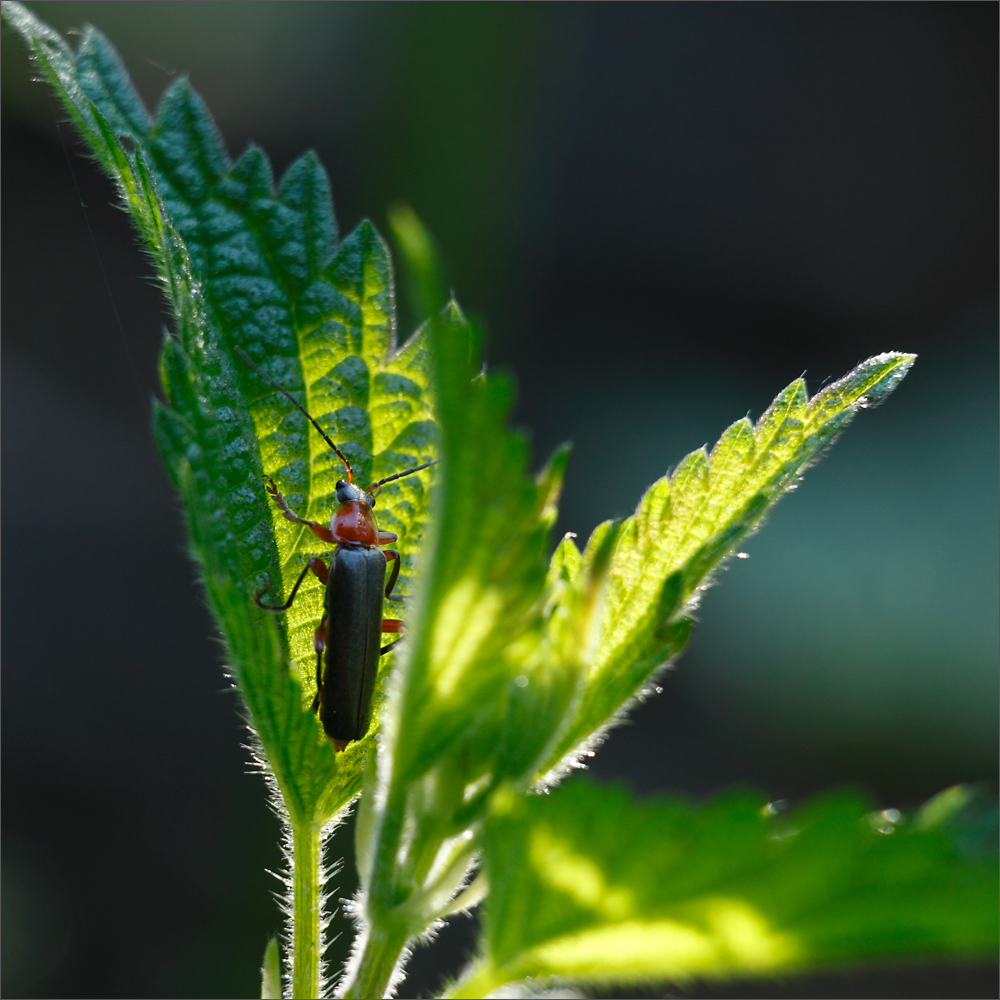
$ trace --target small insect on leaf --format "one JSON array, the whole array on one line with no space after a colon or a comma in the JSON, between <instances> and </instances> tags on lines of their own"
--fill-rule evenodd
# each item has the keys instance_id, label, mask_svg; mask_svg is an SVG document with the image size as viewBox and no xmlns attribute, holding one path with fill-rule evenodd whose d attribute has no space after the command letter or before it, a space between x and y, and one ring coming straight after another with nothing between
<instances>
[{"instance_id":1,"label":"small insect on leaf","mask_svg":"<svg viewBox=\"0 0 1000 1000\"><path fill-rule=\"evenodd\" d=\"M386 484L422 471L437 463L432 461L384 477L363 490L353 482L354 472L346 456L296 398L252 363L243 351L236 347L236 353L258 375L280 392L304 415L344 465L347 477L336 482L335 494L336 504L328 525L301 517L292 509L271 477L264 476L268 495L287 520L306 526L317 538L335 547L329 566L318 557L308 559L284 604L263 604L257 592L253 600L263 610L278 613L288 611L309 571L326 587L323 614L312 635L316 656L316 695L312 705L337 752L367 734L371 721L373 696L380 657L401 642L401 637L381 646L383 633L403 635L403 621L382 617L383 600L392 600L401 565L399 551L385 547L399 540L395 533L379 529L373 510L378 495Z\"/></svg>"}]
</instances>

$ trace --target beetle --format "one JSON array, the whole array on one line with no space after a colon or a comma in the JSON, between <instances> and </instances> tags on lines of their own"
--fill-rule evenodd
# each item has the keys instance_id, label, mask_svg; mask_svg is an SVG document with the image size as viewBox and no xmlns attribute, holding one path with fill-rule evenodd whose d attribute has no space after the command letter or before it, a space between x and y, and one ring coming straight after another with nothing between
<instances>
[{"instance_id":1,"label":"beetle","mask_svg":"<svg viewBox=\"0 0 1000 1000\"><path fill-rule=\"evenodd\" d=\"M265 476L267 493L286 519L309 528L319 539L335 546L329 569L321 558L310 558L283 605L262 604L259 591L252 596L260 609L278 614L289 609L310 570L325 586L324 613L314 633L317 693L312 706L337 751L366 734L371 720L371 704L380 656L395 648L400 638L381 647L381 633L402 634L403 622L382 616L383 599L402 601L392 593L400 571L400 556L396 549L384 548L398 541L395 533L379 529L373 511L378 494L384 485L429 468L435 460L392 474L362 489L353 482L354 474L348 459L295 397L254 365L239 347L235 351L260 376L286 396L311 423L346 468L346 477L335 484L336 505L328 525L302 518L290 507L271 477Z\"/></svg>"}]
</instances>

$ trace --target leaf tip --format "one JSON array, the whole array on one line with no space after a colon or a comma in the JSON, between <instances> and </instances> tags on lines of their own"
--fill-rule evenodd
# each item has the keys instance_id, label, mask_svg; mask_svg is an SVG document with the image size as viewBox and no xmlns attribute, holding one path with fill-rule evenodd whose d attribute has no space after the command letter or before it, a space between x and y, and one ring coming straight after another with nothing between
<instances>
[{"instance_id":1,"label":"leaf tip","mask_svg":"<svg viewBox=\"0 0 1000 1000\"><path fill-rule=\"evenodd\" d=\"M277 938L272 936L266 946L261 971L261 1000L282 1000L281 979L280 951Z\"/></svg>"},{"instance_id":2,"label":"leaf tip","mask_svg":"<svg viewBox=\"0 0 1000 1000\"><path fill-rule=\"evenodd\" d=\"M411 207L402 203L396 203L388 209L388 219L391 231L411 274L412 294L416 311L422 317L435 315L447 300L438 251L429 232Z\"/></svg>"},{"instance_id":3,"label":"leaf tip","mask_svg":"<svg viewBox=\"0 0 1000 1000\"><path fill-rule=\"evenodd\" d=\"M880 404L893 392L900 382L908 373L918 356L914 353L886 352L870 359L858 368L871 366L876 372L882 370L883 374L868 390L858 404L863 408L871 408Z\"/></svg>"}]
</instances>

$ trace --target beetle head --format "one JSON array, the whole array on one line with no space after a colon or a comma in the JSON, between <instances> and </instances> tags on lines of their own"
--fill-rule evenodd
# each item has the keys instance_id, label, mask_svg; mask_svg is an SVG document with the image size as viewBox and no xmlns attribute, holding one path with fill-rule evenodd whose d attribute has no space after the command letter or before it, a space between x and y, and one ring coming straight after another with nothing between
<instances>
[{"instance_id":1,"label":"beetle head","mask_svg":"<svg viewBox=\"0 0 1000 1000\"><path fill-rule=\"evenodd\" d=\"M335 488L337 504L342 504L351 501L358 501L366 503L369 507L373 507L375 502L374 496L353 483L342 479L337 481Z\"/></svg>"}]
</instances>

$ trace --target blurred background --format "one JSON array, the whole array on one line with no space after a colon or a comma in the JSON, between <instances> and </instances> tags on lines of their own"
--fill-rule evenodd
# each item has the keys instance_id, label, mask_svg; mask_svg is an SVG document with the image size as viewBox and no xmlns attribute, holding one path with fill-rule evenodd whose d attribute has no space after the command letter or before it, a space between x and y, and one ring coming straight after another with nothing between
<instances>
[{"instance_id":1,"label":"blurred background","mask_svg":"<svg viewBox=\"0 0 1000 1000\"><path fill-rule=\"evenodd\" d=\"M955 781L997 780L997 7L993 4L554 4L58 3L28 4L61 32L93 22L117 45L150 107L174 75L187 72L213 111L234 155L254 139L281 170L312 146L330 171L342 233L368 214L383 231L390 203L408 201L437 235L459 300L487 326L489 364L514 370L520 387L515 420L532 429L537 462L564 439L576 442L558 529L585 536L602 518L629 513L648 484L749 410L755 418L782 387L805 371L812 392L873 352L918 351L919 363L884 408L864 413L705 596L693 642L656 697L636 709L594 758L593 771L646 793L681 792L701 799L737 782L794 802L831 785L859 785L878 806L912 806ZM2 36L3 354L3 995L8 997L257 996L264 942L280 923L272 899L278 827L241 745L245 738L185 546L178 509L150 438L149 409L165 315L128 222L6 27ZM938 965L674 990L672 996L996 996L996 966ZM401 995L427 997L472 949L473 923L464 920L416 955ZM335 838L341 897L354 892L350 829ZM341 917L331 958L342 960L352 935Z\"/></svg>"}]
</instances>

